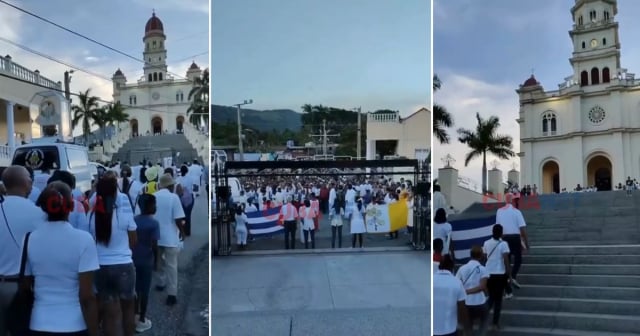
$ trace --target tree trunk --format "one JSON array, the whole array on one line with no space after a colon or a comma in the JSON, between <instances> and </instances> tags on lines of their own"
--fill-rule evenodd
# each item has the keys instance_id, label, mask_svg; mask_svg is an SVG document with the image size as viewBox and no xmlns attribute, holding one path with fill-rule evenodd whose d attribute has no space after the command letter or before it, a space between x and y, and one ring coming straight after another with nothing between
<instances>
[{"instance_id":1,"label":"tree trunk","mask_svg":"<svg viewBox=\"0 0 640 336\"><path fill-rule=\"evenodd\" d=\"M483 194L486 194L488 192L487 183L487 173L486 152L483 151L483 156L482 175L482 188Z\"/></svg>"}]
</instances>

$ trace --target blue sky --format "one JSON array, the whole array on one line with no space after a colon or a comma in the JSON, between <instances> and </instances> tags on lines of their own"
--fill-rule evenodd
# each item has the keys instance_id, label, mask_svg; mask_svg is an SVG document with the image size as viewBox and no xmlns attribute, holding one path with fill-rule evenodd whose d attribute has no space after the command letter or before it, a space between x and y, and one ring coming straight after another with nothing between
<instances>
[{"instance_id":1,"label":"blue sky","mask_svg":"<svg viewBox=\"0 0 640 336\"><path fill-rule=\"evenodd\" d=\"M142 59L144 27L154 8L157 15L163 22L167 41L169 70L183 76L191 62L195 61L203 68L208 66L209 30L208 0L122 0L100 1L67 0L51 1L25 1L9 0L11 3L129 54ZM90 70L108 78L119 68L123 70L129 82L135 82L142 74L142 63L113 52L18 11L0 3L0 37L13 41L71 64ZM29 53L0 40L0 54L12 56L13 61L33 70L38 69L43 76L58 81L63 81L63 72L70 68ZM112 82L77 71L72 76L71 91L76 92L91 88L94 95L110 101L112 93ZM197 57L192 55L203 54Z\"/></svg>"},{"instance_id":2,"label":"blue sky","mask_svg":"<svg viewBox=\"0 0 640 336\"><path fill-rule=\"evenodd\" d=\"M532 73L547 91L556 90L565 77L572 75L572 69L568 60L572 52L572 43L568 34L573 24L570 12L575 0L548 0L526 1L500 0L434 0L434 73L438 74L443 83L442 89L434 94L434 101L445 106L454 117L456 124L449 132L453 137L452 144L443 146L438 143L434 145L434 165L442 168L441 158L450 153L456 160L455 167L460 170L460 175L473 179L480 185L482 159L473 160L468 167L464 168L464 158L468 148L457 141L455 130L460 127L473 128L476 123L474 116L477 112L486 117L493 115L500 117L502 126L499 132L513 136L515 151L519 151L519 128L515 120L518 116L518 97L515 91ZM640 43L634 43L634 36L640 29L640 23L635 19L640 12L640 1L628 0L619 0L617 20L620 26L621 54L621 65L632 73L640 71ZM520 163L517 159L501 163L499 168L505 171L512 169L512 162ZM488 164L495 158L489 157Z\"/></svg>"},{"instance_id":3,"label":"blue sky","mask_svg":"<svg viewBox=\"0 0 640 336\"><path fill-rule=\"evenodd\" d=\"M247 107L259 109L287 108L299 111L303 104L318 104L346 108L362 106L363 111L392 108L408 115L423 106L430 106L430 1L426 0L272 0L213 0L212 8L212 103L230 106L246 99L254 99L254 104Z\"/></svg>"}]
</instances>

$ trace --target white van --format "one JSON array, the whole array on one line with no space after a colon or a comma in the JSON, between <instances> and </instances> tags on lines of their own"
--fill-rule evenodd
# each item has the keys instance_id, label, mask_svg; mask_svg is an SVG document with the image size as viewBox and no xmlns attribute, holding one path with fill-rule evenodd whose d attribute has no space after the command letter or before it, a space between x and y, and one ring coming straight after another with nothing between
<instances>
[{"instance_id":1,"label":"white van","mask_svg":"<svg viewBox=\"0 0 640 336\"><path fill-rule=\"evenodd\" d=\"M58 142L44 143L37 142L18 146L13 154L12 165L19 165L32 168L35 172L45 170L61 170L70 172L76 177L76 188L83 192L91 190L92 177L90 164L88 154L88 150L86 147L74 144L62 142Z\"/></svg>"}]
</instances>

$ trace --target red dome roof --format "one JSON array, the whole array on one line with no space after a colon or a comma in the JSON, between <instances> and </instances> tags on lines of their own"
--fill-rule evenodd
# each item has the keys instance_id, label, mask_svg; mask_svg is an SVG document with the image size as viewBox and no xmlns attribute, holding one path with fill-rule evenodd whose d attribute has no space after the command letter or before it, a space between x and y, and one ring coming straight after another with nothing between
<instances>
[{"instance_id":1,"label":"red dome roof","mask_svg":"<svg viewBox=\"0 0 640 336\"><path fill-rule=\"evenodd\" d=\"M523 85L523 87L527 87L540 85L539 84L539 82L535 79L534 75L530 75L532 76L526 80Z\"/></svg>"},{"instance_id":2,"label":"red dome roof","mask_svg":"<svg viewBox=\"0 0 640 336\"><path fill-rule=\"evenodd\" d=\"M145 34L146 34L152 31L158 31L163 32L163 24L161 20L157 17L156 17L155 13L156 12L152 13L152 17L148 20L145 26Z\"/></svg>"}]
</instances>

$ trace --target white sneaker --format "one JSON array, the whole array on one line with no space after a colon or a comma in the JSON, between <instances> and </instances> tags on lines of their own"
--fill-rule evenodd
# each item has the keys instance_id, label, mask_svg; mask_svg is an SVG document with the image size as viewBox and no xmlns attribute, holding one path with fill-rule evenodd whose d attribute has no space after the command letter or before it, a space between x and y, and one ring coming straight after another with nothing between
<instances>
[{"instance_id":1,"label":"white sneaker","mask_svg":"<svg viewBox=\"0 0 640 336\"><path fill-rule=\"evenodd\" d=\"M513 294L511 293L506 293L504 296L505 299L511 299L513 296Z\"/></svg>"},{"instance_id":2,"label":"white sneaker","mask_svg":"<svg viewBox=\"0 0 640 336\"><path fill-rule=\"evenodd\" d=\"M147 317L144 322L140 322L139 319L136 323L136 331L137 333L141 333L146 331L152 328L152 323Z\"/></svg>"}]
</instances>

